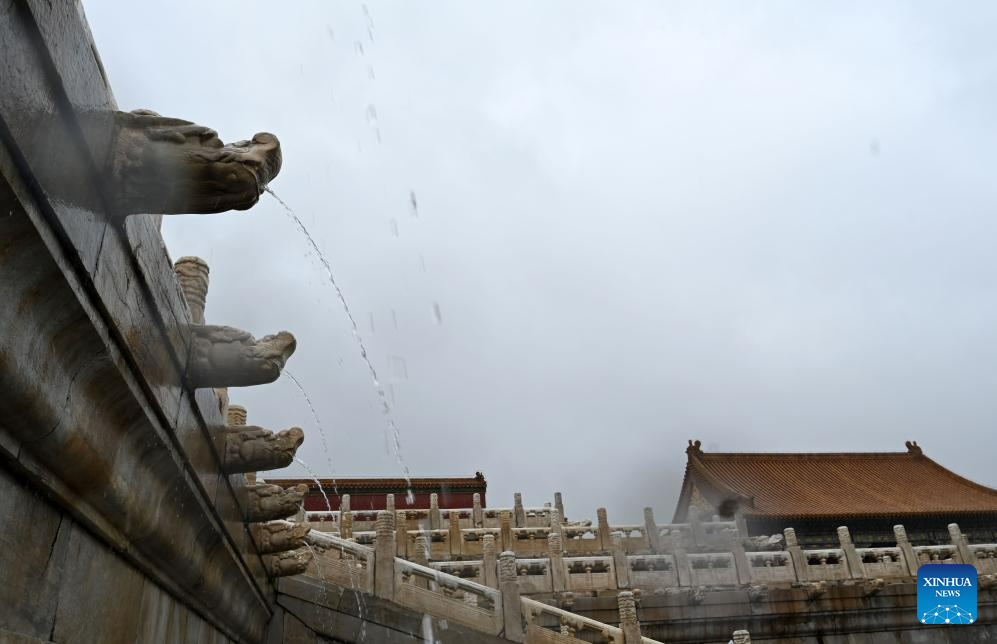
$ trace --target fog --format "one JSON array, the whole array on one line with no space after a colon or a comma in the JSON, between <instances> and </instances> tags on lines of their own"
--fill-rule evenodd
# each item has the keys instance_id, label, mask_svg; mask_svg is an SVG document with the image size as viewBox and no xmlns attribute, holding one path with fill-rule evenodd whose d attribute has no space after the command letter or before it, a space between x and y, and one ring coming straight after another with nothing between
<instances>
[{"instance_id":1,"label":"fog","mask_svg":"<svg viewBox=\"0 0 997 644\"><path fill-rule=\"evenodd\" d=\"M162 229L172 258L198 254L212 266L206 318L262 335L287 328L299 339L288 369L307 390L326 434L327 454L309 408L290 380L229 392L257 425L307 431L299 455L322 476L425 476L486 474L489 506L508 506L520 490L527 505L541 505L561 490L569 518L593 517L596 506L607 506L611 522L635 521L649 504L661 523L671 519L684 472L687 439L701 439L705 451L904 451L904 440L916 439L929 457L977 481L995 487L992 420L997 412L997 256L995 104L997 100L997 6L990 4L848 3L380 2L174 2L162 5L86 0L85 9L120 109L148 108L215 128L226 142L270 130L281 139L285 164L271 187L301 218L330 262L393 407L402 464L344 310L305 239L269 194L248 212L166 218Z\"/></svg>"}]
</instances>

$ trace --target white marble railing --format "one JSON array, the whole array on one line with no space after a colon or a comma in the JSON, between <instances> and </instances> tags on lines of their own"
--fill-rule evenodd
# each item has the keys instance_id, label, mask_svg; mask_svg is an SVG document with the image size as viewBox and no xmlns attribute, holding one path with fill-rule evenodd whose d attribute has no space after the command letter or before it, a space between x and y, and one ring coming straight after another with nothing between
<instances>
[{"instance_id":1,"label":"white marble railing","mask_svg":"<svg viewBox=\"0 0 997 644\"><path fill-rule=\"evenodd\" d=\"M625 644L623 630L525 597L521 599L523 616L527 626L526 642L550 642L567 643L596 641L608 644ZM551 628L551 624L555 624L556 631ZM641 638L648 642L655 641Z\"/></svg>"},{"instance_id":2,"label":"white marble railing","mask_svg":"<svg viewBox=\"0 0 997 644\"><path fill-rule=\"evenodd\" d=\"M502 602L501 593L495 589L395 557L393 600L406 607L441 618L450 620L489 634L498 635L503 629Z\"/></svg>"},{"instance_id":3,"label":"white marble railing","mask_svg":"<svg viewBox=\"0 0 997 644\"><path fill-rule=\"evenodd\" d=\"M374 552L371 548L324 533L313 530L306 536L306 541L316 555L308 568L315 576L344 587L369 593L373 592Z\"/></svg>"}]
</instances>

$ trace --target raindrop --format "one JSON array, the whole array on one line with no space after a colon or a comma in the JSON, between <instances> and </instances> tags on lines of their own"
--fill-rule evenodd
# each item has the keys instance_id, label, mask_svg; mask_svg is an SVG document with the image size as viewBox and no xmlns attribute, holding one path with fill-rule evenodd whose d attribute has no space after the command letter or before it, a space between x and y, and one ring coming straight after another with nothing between
<instances>
[{"instance_id":1,"label":"raindrop","mask_svg":"<svg viewBox=\"0 0 997 644\"><path fill-rule=\"evenodd\" d=\"M376 75L373 66L369 65L368 66L367 70L368 72L368 76L370 80L376 80Z\"/></svg>"},{"instance_id":2,"label":"raindrop","mask_svg":"<svg viewBox=\"0 0 997 644\"><path fill-rule=\"evenodd\" d=\"M375 321L373 312L369 312L368 314L368 318L370 331L372 334L375 333Z\"/></svg>"},{"instance_id":3,"label":"raindrop","mask_svg":"<svg viewBox=\"0 0 997 644\"><path fill-rule=\"evenodd\" d=\"M327 26L327 33L330 39L334 42L336 41L335 33L332 27L328 25Z\"/></svg>"},{"instance_id":4,"label":"raindrop","mask_svg":"<svg viewBox=\"0 0 997 644\"><path fill-rule=\"evenodd\" d=\"M442 316L440 307L438 302L433 302L432 307L434 318L437 325L442 325Z\"/></svg>"},{"instance_id":5,"label":"raindrop","mask_svg":"<svg viewBox=\"0 0 997 644\"><path fill-rule=\"evenodd\" d=\"M393 237L399 237L399 228L398 223L396 219L392 218L389 222L390 227L391 231Z\"/></svg>"},{"instance_id":6,"label":"raindrop","mask_svg":"<svg viewBox=\"0 0 997 644\"><path fill-rule=\"evenodd\" d=\"M398 319L396 311L393 309L390 310L392 322L394 330L397 331L399 328L398 323Z\"/></svg>"},{"instance_id":7,"label":"raindrop","mask_svg":"<svg viewBox=\"0 0 997 644\"><path fill-rule=\"evenodd\" d=\"M354 44L354 48L357 55L362 56L364 55L364 48L363 44L359 41L355 41Z\"/></svg>"},{"instance_id":8,"label":"raindrop","mask_svg":"<svg viewBox=\"0 0 997 644\"><path fill-rule=\"evenodd\" d=\"M414 190L410 190L409 198L410 212L413 217L419 217L418 204L416 194Z\"/></svg>"}]
</instances>

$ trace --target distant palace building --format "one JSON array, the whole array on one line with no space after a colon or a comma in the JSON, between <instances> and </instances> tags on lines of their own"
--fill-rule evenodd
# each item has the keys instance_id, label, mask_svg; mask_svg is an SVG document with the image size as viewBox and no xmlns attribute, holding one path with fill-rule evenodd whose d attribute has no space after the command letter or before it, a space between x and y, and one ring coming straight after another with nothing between
<instances>
[{"instance_id":1,"label":"distant palace building","mask_svg":"<svg viewBox=\"0 0 997 644\"><path fill-rule=\"evenodd\" d=\"M268 483L285 487L301 484L308 485L309 489L304 500L305 511L321 511L331 509L337 512L340 508L342 495L350 495L350 506L351 511L382 510L386 508L386 495L395 494L395 509L430 509L430 494L437 493L439 509L472 508L474 494L480 494L481 507L486 507L486 479L480 471L472 477L431 478L411 478L409 482L402 478L331 478L316 480L303 478L287 479L266 479ZM410 489L413 496L413 503L407 503L407 496Z\"/></svg>"},{"instance_id":2,"label":"distant palace building","mask_svg":"<svg viewBox=\"0 0 997 644\"><path fill-rule=\"evenodd\" d=\"M743 531L753 536L780 534L785 527L793 527L801 544L808 547L838 547L833 540L836 526L849 526L855 544L861 547L892 546L895 542L893 525L903 523L911 540L920 544L949 543L948 524L956 522L972 542L994 543L997 532L997 490L972 482L939 465L925 455L916 442L907 442L907 452L869 453L704 453L700 441L690 441L685 477L673 521L684 524L694 514L705 520L717 515L735 519Z\"/></svg>"}]
</instances>

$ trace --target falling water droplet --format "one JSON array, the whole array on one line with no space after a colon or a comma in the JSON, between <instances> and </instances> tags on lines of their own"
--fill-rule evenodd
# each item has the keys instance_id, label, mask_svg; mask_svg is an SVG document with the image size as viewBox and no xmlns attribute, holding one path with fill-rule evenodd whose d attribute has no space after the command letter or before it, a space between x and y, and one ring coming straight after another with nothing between
<instances>
[{"instance_id":1,"label":"falling water droplet","mask_svg":"<svg viewBox=\"0 0 997 644\"><path fill-rule=\"evenodd\" d=\"M375 332L375 320L373 312L369 312L368 315L368 319L370 331L373 335Z\"/></svg>"},{"instance_id":2,"label":"falling water droplet","mask_svg":"<svg viewBox=\"0 0 997 644\"><path fill-rule=\"evenodd\" d=\"M364 55L364 48L363 44L359 41L355 41L354 44L354 48L357 55L362 56Z\"/></svg>"},{"instance_id":3,"label":"falling water droplet","mask_svg":"<svg viewBox=\"0 0 997 644\"><path fill-rule=\"evenodd\" d=\"M432 307L434 318L437 325L442 325L442 316L440 308L438 302L433 302Z\"/></svg>"},{"instance_id":4,"label":"falling water droplet","mask_svg":"<svg viewBox=\"0 0 997 644\"><path fill-rule=\"evenodd\" d=\"M376 80L376 75L373 66L369 65L367 69L368 73L368 78L371 80Z\"/></svg>"},{"instance_id":5,"label":"falling water droplet","mask_svg":"<svg viewBox=\"0 0 997 644\"><path fill-rule=\"evenodd\" d=\"M396 238L399 237L399 228L398 221L393 218L389 220L390 229L391 229L392 236Z\"/></svg>"},{"instance_id":6,"label":"falling water droplet","mask_svg":"<svg viewBox=\"0 0 997 644\"><path fill-rule=\"evenodd\" d=\"M414 190L410 190L409 199L409 203L411 216L415 217L419 217L418 204L416 194Z\"/></svg>"},{"instance_id":7,"label":"falling water droplet","mask_svg":"<svg viewBox=\"0 0 997 644\"><path fill-rule=\"evenodd\" d=\"M335 470L324 427L323 427L313 403L305 390L299 381L290 371L285 368L281 375L289 378L299 391L310 411L319 434L323 448L324 453L330 469L330 476L332 479L334 493L338 496L338 486L334 474Z\"/></svg>"},{"instance_id":8,"label":"falling water droplet","mask_svg":"<svg viewBox=\"0 0 997 644\"><path fill-rule=\"evenodd\" d=\"M420 265L422 272L426 272L426 264L424 256L420 251L419 255L419 259Z\"/></svg>"},{"instance_id":9,"label":"falling water droplet","mask_svg":"<svg viewBox=\"0 0 997 644\"><path fill-rule=\"evenodd\" d=\"M397 313L394 309L390 310L392 322L394 330L396 331L399 329Z\"/></svg>"},{"instance_id":10,"label":"falling water droplet","mask_svg":"<svg viewBox=\"0 0 997 644\"><path fill-rule=\"evenodd\" d=\"M336 41L335 33L332 27L328 25L327 26L327 33L330 39L334 42Z\"/></svg>"}]
</instances>

